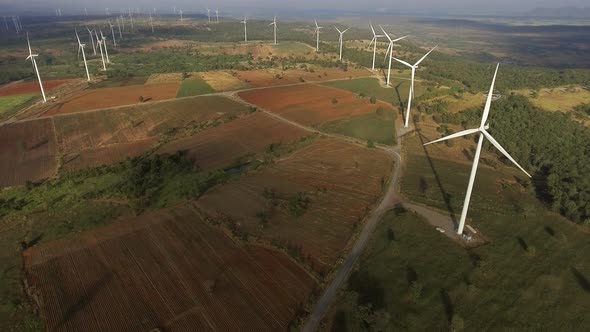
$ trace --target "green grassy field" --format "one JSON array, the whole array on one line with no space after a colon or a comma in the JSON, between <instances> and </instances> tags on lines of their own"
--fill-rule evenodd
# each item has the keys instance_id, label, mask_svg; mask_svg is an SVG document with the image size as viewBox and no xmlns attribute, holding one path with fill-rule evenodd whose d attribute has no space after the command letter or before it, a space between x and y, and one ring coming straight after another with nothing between
<instances>
[{"instance_id":1,"label":"green grassy field","mask_svg":"<svg viewBox=\"0 0 590 332\"><path fill-rule=\"evenodd\" d=\"M216 92L202 79L200 78L191 78L182 81L181 85L177 93L177 98L193 96Z\"/></svg>"},{"instance_id":2,"label":"green grassy field","mask_svg":"<svg viewBox=\"0 0 590 332\"><path fill-rule=\"evenodd\" d=\"M278 40L277 45L272 45L273 48L280 52L288 53L303 54L304 54L313 50L307 45L300 42L288 41L279 41Z\"/></svg>"},{"instance_id":3,"label":"green grassy field","mask_svg":"<svg viewBox=\"0 0 590 332\"><path fill-rule=\"evenodd\" d=\"M409 81L396 79L391 80L393 88L382 88L377 78L360 78L358 79L337 81L322 83L325 85L347 90L359 94L363 94L367 97L375 96L379 100L387 102L395 105L399 105L407 101L409 90ZM415 86L417 96L421 95L424 90L418 82Z\"/></svg>"},{"instance_id":4,"label":"green grassy field","mask_svg":"<svg viewBox=\"0 0 590 332\"><path fill-rule=\"evenodd\" d=\"M104 88L121 87L133 85L143 85L147 80L150 76L134 76L129 78L110 78L95 84L91 84L91 88Z\"/></svg>"},{"instance_id":5,"label":"green grassy field","mask_svg":"<svg viewBox=\"0 0 590 332\"><path fill-rule=\"evenodd\" d=\"M321 126L322 130L347 136L359 138L365 140L371 140L376 143L391 145L396 144L395 119L395 114L392 112L385 112L381 115L374 113L363 115L354 116L347 119L333 121Z\"/></svg>"},{"instance_id":6,"label":"green grassy field","mask_svg":"<svg viewBox=\"0 0 590 332\"><path fill-rule=\"evenodd\" d=\"M0 114L13 111L16 108L32 99L36 95L32 94L19 94L21 95L4 96L0 98Z\"/></svg>"}]
</instances>

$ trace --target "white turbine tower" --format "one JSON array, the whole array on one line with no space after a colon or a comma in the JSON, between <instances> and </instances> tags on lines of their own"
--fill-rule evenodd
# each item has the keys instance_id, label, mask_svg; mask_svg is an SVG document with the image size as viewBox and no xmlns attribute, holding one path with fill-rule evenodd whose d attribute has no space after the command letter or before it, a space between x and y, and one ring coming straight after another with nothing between
<instances>
[{"instance_id":1,"label":"white turbine tower","mask_svg":"<svg viewBox=\"0 0 590 332\"><path fill-rule=\"evenodd\" d=\"M244 24L244 29L245 37L244 41L247 42L247 17L245 16L243 21L240 22Z\"/></svg>"},{"instance_id":2,"label":"white turbine tower","mask_svg":"<svg viewBox=\"0 0 590 332\"><path fill-rule=\"evenodd\" d=\"M275 26L273 27L274 33L274 45L277 45L277 26L276 15L273 20L274 21L270 23L269 26L271 25Z\"/></svg>"},{"instance_id":3,"label":"white turbine tower","mask_svg":"<svg viewBox=\"0 0 590 332\"><path fill-rule=\"evenodd\" d=\"M118 46L116 44L116 40L114 30L114 26L109 19L108 23L110 27L112 35L113 41L113 45L114 47Z\"/></svg>"},{"instance_id":4,"label":"white turbine tower","mask_svg":"<svg viewBox=\"0 0 590 332\"><path fill-rule=\"evenodd\" d=\"M122 39L122 35L121 22L123 19L121 15L121 19L117 18L117 21L119 33L120 39Z\"/></svg>"},{"instance_id":5,"label":"white turbine tower","mask_svg":"<svg viewBox=\"0 0 590 332\"><path fill-rule=\"evenodd\" d=\"M217 9L215 10L216 14L216 23L219 23L219 10Z\"/></svg>"},{"instance_id":6,"label":"white turbine tower","mask_svg":"<svg viewBox=\"0 0 590 332\"><path fill-rule=\"evenodd\" d=\"M372 43L373 45L373 52L372 71L376 70L375 69L375 61L376 55L377 39L385 36L383 35L377 35L371 23L370 22L370 26L373 34L373 39L372 39L370 44L369 45L369 49Z\"/></svg>"},{"instance_id":7,"label":"white turbine tower","mask_svg":"<svg viewBox=\"0 0 590 332\"><path fill-rule=\"evenodd\" d=\"M393 55L393 46L395 42L399 41L408 37L410 37L408 35L395 39L391 39L391 38L388 33L384 30L382 26L379 26L382 31L389 41L389 45L386 52L385 59L389 54L389 60L387 77L386 86L390 86L391 67L392 63Z\"/></svg>"},{"instance_id":8,"label":"white turbine tower","mask_svg":"<svg viewBox=\"0 0 590 332\"><path fill-rule=\"evenodd\" d=\"M41 79L36 62L35 57L38 57L38 54L33 54L32 52L28 34L28 31L27 34L27 40L29 52L29 56L25 59L27 60L31 59L32 64L35 71L36 72L40 88L43 97L43 101L46 102L46 97L42 83Z\"/></svg>"},{"instance_id":9,"label":"white turbine tower","mask_svg":"<svg viewBox=\"0 0 590 332\"><path fill-rule=\"evenodd\" d=\"M207 12L208 22L209 23L211 22L210 11L210 9L208 8L206 8Z\"/></svg>"},{"instance_id":10,"label":"white turbine tower","mask_svg":"<svg viewBox=\"0 0 590 332\"><path fill-rule=\"evenodd\" d=\"M407 128L409 123L409 119L411 104L412 100L414 96L414 89L415 71L418 67L421 62L433 51L439 46L435 46L419 60L413 65L410 64L404 61L394 58L397 61L411 68L411 83L409 91L409 95L408 99L406 115L405 122L405 127Z\"/></svg>"},{"instance_id":11,"label":"white turbine tower","mask_svg":"<svg viewBox=\"0 0 590 332\"><path fill-rule=\"evenodd\" d=\"M82 54L84 63L87 76L87 80L90 81L90 77L87 64L84 47L85 47L85 44L82 44L78 35L77 30L75 30L76 36L78 43L78 58L81 51Z\"/></svg>"},{"instance_id":12,"label":"white turbine tower","mask_svg":"<svg viewBox=\"0 0 590 332\"><path fill-rule=\"evenodd\" d=\"M183 12L181 8L179 11L180 17L180 21L183 21Z\"/></svg>"},{"instance_id":13,"label":"white turbine tower","mask_svg":"<svg viewBox=\"0 0 590 332\"><path fill-rule=\"evenodd\" d=\"M105 36L103 34L101 29L100 28L100 33L102 41L102 44L104 48L106 58L106 62L109 63L110 63L109 56L108 57L108 52L106 40L107 40Z\"/></svg>"},{"instance_id":14,"label":"white turbine tower","mask_svg":"<svg viewBox=\"0 0 590 332\"><path fill-rule=\"evenodd\" d=\"M96 48L94 42L93 35L93 31L91 30L87 27L86 28L89 34L90 38L91 45L93 46L93 55L96 56Z\"/></svg>"},{"instance_id":15,"label":"white turbine tower","mask_svg":"<svg viewBox=\"0 0 590 332\"><path fill-rule=\"evenodd\" d=\"M334 28L338 31L340 35L339 37L339 41L340 47L339 45L340 51L340 53L339 60L342 61L342 57L343 39L343 34L351 28L347 28L346 30L342 31L341 31L336 27L334 25Z\"/></svg>"},{"instance_id":16,"label":"white turbine tower","mask_svg":"<svg viewBox=\"0 0 590 332\"><path fill-rule=\"evenodd\" d=\"M151 27L152 33L154 33L154 29L152 16L150 12L149 17Z\"/></svg>"},{"instance_id":17,"label":"white turbine tower","mask_svg":"<svg viewBox=\"0 0 590 332\"><path fill-rule=\"evenodd\" d=\"M315 25L316 25L316 29L315 30L317 39L316 40L316 52L319 52L319 46L320 30L324 27L320 27L317 22L318 21L314 19Z\"/></svg>"},{"instance_id":18,"label":"white turbine tower","mask_svg":"<svg viewBox=\"0 0 590 332\"><path fill-rule=\"evenodd\" d=\"M100 50L103 67L103 70L106 71L106 67L105 60L103 53L102 46L102 42L99 38L97 33L96 32L96 30L94 30L94 31L96 35L96 38L98 42L98 46Z\"/></svg>"},{"instance_id":19,"label":"white turbine tower","mask_svg":"<svg viewBox=\"0 0 590 332\"><path fill-rule=\"evenodd\" d=\"M490 125L486 123L489 115L495 82L499 66L499 63L498 63L490 89L487 98L479 128L465 130L425 144L426 145L476 133L479 133L478 144L474 158L468 186L463 207L460 222L457 232L460 236L463 232L470 201L475 178L484 138L485 138L507 158L529 177L532 176L522 168L508 153L487 131Z\"/></svg>"}]
</instances>

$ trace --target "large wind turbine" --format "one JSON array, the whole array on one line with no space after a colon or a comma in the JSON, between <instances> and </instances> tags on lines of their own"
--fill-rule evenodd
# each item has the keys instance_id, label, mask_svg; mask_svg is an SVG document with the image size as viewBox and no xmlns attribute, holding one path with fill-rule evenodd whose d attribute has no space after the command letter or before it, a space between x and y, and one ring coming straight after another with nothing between
<instances>
[{"instance_id":1,"label":"large wind turbine","mask_svg":"<svg viewBox=\"0 0 590 332\"><path fill-rule=\"evenodd\" d=\"M97 56L96 55L96 47L94 43L93 35L93 31L91 30L87 27L86 28L89 34L90 38L91 45L93 46L93 55Z\"/></svg>"},{"instance_id":2,"label":"large wind turbine","mask_svg":"<svg viewBox=\"0 0 590 332\"><path fill-rule=\"evenodd\" d=\"M247 42L247 17L245 16L243 21L240 22L244 24L244 29L245 37L244 41Z\"/></svg>"},{"instance_id":3,"label":"large wind turbine","mask_svg":"<svg viewBox=\"0 0 590 332\"><path fill-rule=\"evenodd\" d=\"M154 32L153 20L152 17L151 13L150 11L149 17L151 28L153 34Z\"/></svg>"},{"instance_id":4,"label":"large wind turbine","mask_svg":"<svg viewBox=\"0 0 590 332\"><path fill-rule=\"evenodd\" d=\"M382 31L389 41L389 44L386 53L385 57L386 59L389 54L389 60L387 77L386 86L390 86L391 67L393 56L393 46L395 42L399 41L408 37L410 37L408 35L395 39L391 39L391 38L388 33L384 30L382 26L379 26Z\"/></svg>"},{"instance_id":5,"label":"large wind turbine","mask_svg":"<svg viewBox=\"0 0 590 332\"><path fill-rule=\"evenodd\" d=\"M373 43L373 52L372 71L376 70L375 69L375 61L376 55L377 39L385 36L383 35L377 35L371 23L370 22L370 26L373 34L373 40L372 38L370 45L369 43L369 48Z\"/></svg>"},{"instance_id":6,"label":"large wind turbine","mask_svg":"<svg viewBox=\"0 0 590 332\"><path fill-rule=\"evenodd\" d=\"M314 20L316 27L315 31L316 33L317 38L316 43L316 52L319 52L319 45L320 29L324 28L322 27L320 27L317 22L318 21L314 19Z\"/></svg>"},{"instance_id":7,"label":"large wind turbine","mask_svg":"<svg viewBox=\"0 0 590 332\"><path fill-rule=\"evenodd\" d=\"M183 12L181 8L179 11L180 17L180 21L183 21Z\"/></svg>"},{"instance_id":8,"label":"large wind turbine","mask_svg":"<svg viewBox=\"0 0 590 332\"><path fill-rule=\"evenodd\" d=\"M118 27L120 39L122 39L122 32L121 25L121 21L123 21L123 17L121 16L120 20L118 17L117 20Z\"/></svg>"},{"instance_id":9,"label":"large wind turbine","mask_svg":"<svg viewBox=\"0 0 590 332\"><path fill-rule=\"evenodd\" d=\"M439 46L435 46L419 60L413 65L410 64L402 60L396 59L398 58L392 58L399 62L411 68L411 83L409 91L409 95L408 99L406 115L405 122L405 127L407 128L409 123L409 119L411 104L412 100L414 96L414 89L415 71L418 67L421 62L433 51Z\"/></svg>"},{"instance_id":10,"label":"large wind turbine","mask_svg":"<svg viewBox=\"0 0 590 332\"><path fill-rule=\"evenodd\" d=\"M103 67L103 70L106 71L106 67L105 60L103 53L102 46L102 42L99 38L98 35L95 29L96 38L98 42L98 46L100 50Z\"/></svg>"},{"instance_id":11,"label":"large wind turbine","mask_svg":"<svg viewBox=\"0 0 590 332\"><path fill-rule=\"evenodd\" d=\"M508 153L487 131L490 125L486 123L489 115L495 82L499 66L498 62L490 89L487 98L483 113L481 122L479 128L465 130L425 144L426 145L476 133L479 133L478 144L474 158L468 186L463 207L460 222L457 232L460 236L463 232L470 201L475 178L483 143L484 137L502 153L507 158L529 177L532 176L522 168Z\"/></svg>"},{"instance_id":12,"label":"large wind turbine","mask_svg":"<svg viewBox=\"0 0 590 332\"><path fill-rule=\"evenodd\" d=\"M79 55L81 51L82 54L84 63L87 76L87 80L90 81L90 77L89 73L86 59L85 54L85 49L84 51L85 44L82 44L78 35L77 30L75 30L76 36L78 43L78 55Z\"/></svg>"},{"instance_id":13,"label":"large wind turbine","mask_svg":"<svg viewBox=\"0 0 590 332\"><path fill-rule=\"evenodd\" d=\"M42 83L41 79L36 62L35 57L38 57L38 54L33 54L31 48L28 32L27 33L27 40L29 52L29 56L25 59L28 60L30 59L33 65L33 67L37 75L38 80L41 92L43 97L43 101L46 102L46 97Z\"/></svg>"},{"instance_id":14,"label":"large wind turbine","mask_svg":"<svg viewBox=\"0 0 590 332\"><path fill-rule=\"evenodd\" d=\"M108 23L110 27L112 35L113 41L113 46L116 47L116 40L114 30L114 26L109 19Z\"/></svg>"},{"instance_id":15,"label":"large wind turbine","mask_svg":"<svg viewBox=\"0 0 590 332\"><path fill-rule=\"evenodd\" d=\"M273 20L274 21L270 23L269 26L271 25L275 26L273 27L274 29L274 45L277 45L277 26L276 15Z\"/></svg>"},{"instance_id":16,"label":"large wind turbine","mask_svg":"<svg viewBox=\"0 0 590 332\"><path fill-rule=\"evenodd\" d=\"M106 62L109 63L110 63L107 47L106 38L103 34L101 29L100 28L100 33L102 41L102 45L103 45L106 57Z\"/></svg>"},{"instance_id":17,"label":"large wind turbine","mask_svg":"<svg viewBox=\"0 0 590 332\"><path fill-rule=\"evenodd\" d=\"M206 8L207 12L208 22L209 23L211 22L210 9L208 8Z\"/></svg>"},{"instance_id":18,"label":"large wind turbine","mask_svg":"<svg viewBox=\"0 0 590 332\"><path fill-rule=\"evenodd\" d=\"M336 27L334 25L334 28L338 31L340 36L339 37L339 41L340 47L339 45L340 51L340 53L339 60L342 61L342 57L343 39L343 34L351 28L347 28L346 30L342 31L341 31Z\"/></svg>"},{"instance_id":19,"label":"large wind turbine","mask_svg":"<svg viewBox=\"0 0 590 332\"><path fill-rule=\"evenodd\" d=\"M215 10L216 16L216 23L219 23L219 10L217 9Z\"/></svg>"}]
</instances>

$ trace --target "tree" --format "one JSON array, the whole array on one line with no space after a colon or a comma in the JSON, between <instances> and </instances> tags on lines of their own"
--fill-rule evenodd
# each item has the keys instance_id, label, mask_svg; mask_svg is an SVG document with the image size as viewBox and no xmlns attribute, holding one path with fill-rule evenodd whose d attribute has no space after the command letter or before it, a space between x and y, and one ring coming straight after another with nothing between
<instances>
[{"instance_id":1,"label":"tree","mask_svg":"<svg viewBox=\"0 0 590 332\"><path fill-rule=\"evenodd\" d=\"M333 104L337 104L338 102L339 101L335 98L332 98L331 103Z\"/></svg>"},{"instance_id":2,"label":"tree","mask_svg":"<svg viewBox=\"0 0 590 332\"><path fill-rule=\"evenodd\" d=\"M371 96L370 98L370 102L371 104L375 104L377 100L375 96Z\"/></svg>"}]
</instances>

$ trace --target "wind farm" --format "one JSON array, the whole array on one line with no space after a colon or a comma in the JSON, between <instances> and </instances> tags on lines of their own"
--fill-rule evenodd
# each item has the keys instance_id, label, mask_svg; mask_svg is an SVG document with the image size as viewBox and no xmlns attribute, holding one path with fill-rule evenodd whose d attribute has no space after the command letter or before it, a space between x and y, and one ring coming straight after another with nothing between
<instances>
[{"instance_id":1,"label":"wind farm","mask_svg":"<svg viewBox=\"0 0 590 332\"><path fill-rule=\"evenodd\" d=\"M271 5L263 10L220 3L139 4L51 6L44 15L9 11L0 23L0 290L0 330L95 331L255 331L522 330L586 330L590 271L585 261L590 230L587 142L590 138L589 62L581 55L589 43L587 26L575 21L544 22L534 17L525 25L519 18L441 17L359 13L342 15L338 10L297 12Z\"/></svg>"}]
</instances>

